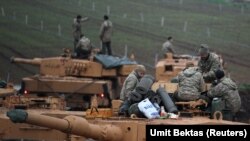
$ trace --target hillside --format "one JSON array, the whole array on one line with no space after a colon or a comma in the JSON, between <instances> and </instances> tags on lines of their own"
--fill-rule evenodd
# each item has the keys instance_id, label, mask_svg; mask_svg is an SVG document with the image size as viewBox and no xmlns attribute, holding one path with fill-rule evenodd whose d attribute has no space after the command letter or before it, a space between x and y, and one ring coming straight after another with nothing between
<instances>
[{"instance_id":1,"label":"hillside","mask_svg":"<svg viewBox=\"0 0 250 141\"><path fill-rule=\"evenodd\" d=\"M185 1L181 0L177 1L173 0L135 0L137 1L129 0L124 1L120 0L52 0L9 0L7 1L0 1L0 44L1 48L0 57L0 64L1 70L0 77L5 80L8 75L10 80L18 83L21 77L36 73L38 70L33 67L22 65L11 65L9 60L11 56L24 57L30 58L37 57L47 57L61 54L63 47L73 48L72 30L71 25L74 17L78 14L89 17L90 20L83 24L83 30L97 48L100 44L98 37L99 27L102 21L103 15L109 12L110 17L114 25L114 36L112 42L112 47L116 55L124 55L125 46L128 46L128 54L134 53L138 62L145 64L152 74L156 55L160 55L161 46L168 36L173 36L175 40L174 44L178 53L186 53L195 55L199 44L204 43L208 44L211 49L223 55L226 62L227 69L235 80L239 83L250 83L250 77L248 73L250 65L249 63L250 59L248 56L250 52L250 4L225 2L222 0L191 0Z\"/></svg>"}]
</instances>

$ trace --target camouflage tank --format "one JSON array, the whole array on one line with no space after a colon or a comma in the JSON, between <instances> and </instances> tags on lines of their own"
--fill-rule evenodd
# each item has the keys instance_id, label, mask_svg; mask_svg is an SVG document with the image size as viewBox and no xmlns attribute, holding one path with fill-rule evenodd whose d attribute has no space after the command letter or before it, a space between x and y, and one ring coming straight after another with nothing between
<instances>
[{"instance_id":1,"label":"camouflage tank","mask_svg":"<svg viewBox=\"0 0 250 141\"><path fill-rule=\"evenodd\" d=\"M15 97L8 97L8 101L17 101L7 107L20 106L26 107L39 106L48 108L59 109L64 110L66 105L66 107L72 110L77 110L88 109L90 105L91 98L96 95L98 100L99 107L110 107L112 99L115 99L119 97L118 93L124 80L129 73L134 69L137 63L135 61L131 61L127 59L125 64L119 64L112 67L103 65L102 62L90 60L86 60L73 58L69 57L62 57L40 58L28 59L11 57L11 61L14 63L20 63L33 65L39 67L40 71L39 74L32 76L23 78L22 80L20 93L24 95L18 99ZM106 59L106 64L111 62L117 58L111 56L101 55L97 55L101 61ZM53 101L52 104L47 101Z\"/></svg>"}]
</instances>

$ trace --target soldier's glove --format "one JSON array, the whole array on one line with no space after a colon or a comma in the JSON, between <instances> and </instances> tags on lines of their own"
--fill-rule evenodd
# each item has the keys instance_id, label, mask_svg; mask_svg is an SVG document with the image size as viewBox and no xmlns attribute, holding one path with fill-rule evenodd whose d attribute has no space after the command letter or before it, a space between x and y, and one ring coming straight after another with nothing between
<instances>
[{"instance_id":1,"label":"soldier's glove","mask_svg":"<svg viewBox=\"0 0 250 141\"><path fill-rule=\"evenodd\" d=\"M200 95L199 99L201 99L207 102L207 103L211 103L211 99L206 95Z\"/></svg>"},{"instance_id":2,"label":"soldier's glove","mask_svg":"<svg viewBox=\"0 0 250 141\"><path fill-rule=\"evenodd\" d=\"M201 99L200 99L196 101L193 101L190 105L192 109L196 108L198 106L205 105L206 108L208 104L205 100Z\"/></svg>"}]
</instances>

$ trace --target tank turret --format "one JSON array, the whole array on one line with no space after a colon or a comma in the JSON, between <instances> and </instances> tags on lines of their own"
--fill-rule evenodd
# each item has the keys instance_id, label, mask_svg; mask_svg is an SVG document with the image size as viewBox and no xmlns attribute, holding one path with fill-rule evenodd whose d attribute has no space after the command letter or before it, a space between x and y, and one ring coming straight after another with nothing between
<instances>
[{"instance_id":1,"label":"tank turret","mask_svg":"<svg viewBox=\"0 0 250 141\"><path fill-rule=\"evenodd\" d=\"M94 60L80 59L68 57L57 57L39 58L29 59L12 57L11 60L12 63L16 63L27 64L39 67L39 73L34 76L26 77L22 78L22 86L20 92L24 94L26 93L33 94L56 96L62 95L66 97L66 101L67 105L71 102L74 107L81 105L85 109L89 108L90 102L91 97L98 94L99 106L104 107L109 107L111 104L111 100L119 97L120 88L124 80L131 71L136 67L137 63L128 59L123 62L124 60L116 57L104 55L96 55ZM32 103L35 101L33 99Z\"/></svg>"},{"instance_id":2,"label":"tank turret","mask_svg":"<svg viewBox=\"0 0 250 141\"><path fill-rule=\"evenodd\" d=\"M41 67L40 68L40 75L43 75L62 76L91 77L99 77L108 76L112 77L116 76L116 69L104 69L100 63L87 60L83 60L75 59L64 57L55 57L51 58L36 58L32 59L16 58L12 58L12 62L15 63L20 63L33 65Z\"/></svg>"},{"instance_id":3,"label":"tank turret","mask_svg":"<svg viewBox=\"0 0 250 141\"><path fill-rule=\"evenodd\" d=\"M29 59L12 57L11 60L12 63L17 63L28 64L41 67L40 68L40 74L42 75L63 76L67 76L86 77L90 77L94 78L103 77L110 77L125 76L129 74L135 67L136 63L131 61L126 64L119 65L119 67L115 66L114 68L109 68L107 69L99 62L88 60L80 59L76 59L68 57L57 57L43 58L39 58Z\"/></svg>"},{"instance_id":4,"label":"tank turret","mask_svg":"<svg viewBox=\"0 0 250 141\"><path fill-rule=\"evenodd\" d=\"M157 81L165 81L170 82L173 77L177 76L179 72L183 70L186 66L187 64L191 63L195 66L197 66L198 62L198 58L197 56L185 55L174 55L171 53L167 53L165 56L165 58L158 61L156 65L156 69L155 76Z\"/></svg>"},{"instance_id":5,"label":"tank turret","mask_svg":"<svg viewBox=\"0 0 250 141\"><path fill-rule=\"evenodd\" d=\"M2 84L0 80L0 106L1 108L4 104L5 106L5 101L6 97L8 97L16 94L17 92L12 85L13 84L8 84L6 83ZM4 86L4 87L1 86L5 85Z\"/></svg>"},{"instance_id":6,"label":"tank turret","mask_svg":"<svg viewBox=\"0 0 250 141\"><path fill-rule=\"evenodd\" d=\"M159 60L156 64L155 69L156 69L155 73L156 81L163 81L168 82L173 81L172 79L177 76L179 72L186 68L188 66L192 66L196 67L198 66L199 56L195 56L186 54L183 54L179 55L170 53L166 53L164 56L164 58ZM224 63L225 65L225 63L221 55L219 55L219 59L224 69L225 69Z\"/></svg>"}]
</instances>

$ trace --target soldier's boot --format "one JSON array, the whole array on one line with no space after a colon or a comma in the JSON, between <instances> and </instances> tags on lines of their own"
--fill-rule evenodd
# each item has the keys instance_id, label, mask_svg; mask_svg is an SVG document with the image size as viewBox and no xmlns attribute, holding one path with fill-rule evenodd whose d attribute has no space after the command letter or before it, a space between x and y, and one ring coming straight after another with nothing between
<instances>
[{"instance_id":1,"label":"soldier's boot","mask_svg":"<svg viewBox=\"0 0 250 141\"><path fill-rule=\"evenodd\" d=\"M119 110L118 114L121 115L128 116L128 111L131 104L132 103L128 100L125 100L120 107Z\"/></svg>"}]
</instances>

